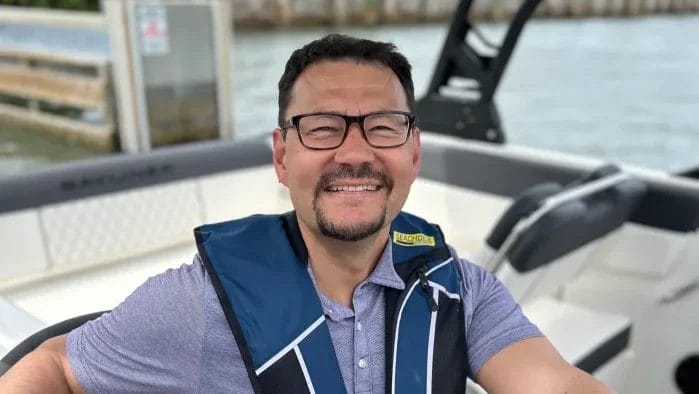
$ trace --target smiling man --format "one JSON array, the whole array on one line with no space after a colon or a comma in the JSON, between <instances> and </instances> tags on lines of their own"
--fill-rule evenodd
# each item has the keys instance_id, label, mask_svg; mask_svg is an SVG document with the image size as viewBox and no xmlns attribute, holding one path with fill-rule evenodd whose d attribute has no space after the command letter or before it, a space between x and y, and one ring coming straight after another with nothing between
<instances>
[{"instance_id":1,"label":"smiling man","mask_svg":"<svg viewBox=\"0 0 699 394\"><path fill-rule=\"evenodd\" d=\"M462 259L447 244L439 228L418 217L401 212L420 167L420 134L414 114L415 102L409 63L389 44L331 34L292 53L279 84L279 126L273 133L273 162L279 181L288 187L295 211L283 215L255 216L195 229L199 254L193 263L151 278L111 312L65 336L49 340L10 370L0 382L1 392L86 392L383 393L464 393L466 379L474 379L491 393L608 393L604 385L565 362L534 325L530 323L504 287L492 275Z\"/></svg>"}]
</instances>

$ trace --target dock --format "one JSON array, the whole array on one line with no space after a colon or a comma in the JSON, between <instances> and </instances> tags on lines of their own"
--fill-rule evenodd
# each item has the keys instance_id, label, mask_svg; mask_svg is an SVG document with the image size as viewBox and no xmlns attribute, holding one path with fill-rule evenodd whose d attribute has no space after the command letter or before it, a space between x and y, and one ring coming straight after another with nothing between
<instances>
[{"instance_id":1,"label":"dock","mask_svg":"<svg viewBox=\"0 0 699 394\"><path fill-rule=\"evenodd\" d=\"M116 147L116 130L109 60L36 51L0 49L0 122L44 130L67 140L91 146L102 151L113 151Z\"/></svg>"},{"instance_id":2,"label":"dock","mask_svg":"<svg viewBox=\"0 0 699 394\"><path fill-rule=\"evenodd\" d=\"M11 38L0 43L0 125L10 125L22 131L30 129L57 136L61 139L99 151L143 152L159 146L199 140L228 139L232 137L232 113L218 108L230 108L230 52L232 32L230 4L225 0L171 6L167 3L127 7L122 0L104 0L102 12L71 11L37 8L0 6L0 25L7 25L6 33ZM198 40L202 45L192 50L188 39ZM208 33L198 26L213 26ZM43 45L42 39L52 44Z\"/></svg>"}]
</instances>

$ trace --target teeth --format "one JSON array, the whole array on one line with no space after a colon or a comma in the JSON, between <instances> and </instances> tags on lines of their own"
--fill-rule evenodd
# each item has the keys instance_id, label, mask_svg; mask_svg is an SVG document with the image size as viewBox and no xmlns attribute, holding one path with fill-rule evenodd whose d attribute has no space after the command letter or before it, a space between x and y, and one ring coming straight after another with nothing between
<instances>
[{"instance_id":1,"label":"teeth","mask_svg":"<svg viewBox=\"0 0 699 394\"><path fill-rule=\"evenodd\" d=\"M343 186L332 186L328 189L333 192L337 192L341 191L346 192L371 191L376 191L379 187L375 185L345 185Z\"/></svg>"}]
</instances>

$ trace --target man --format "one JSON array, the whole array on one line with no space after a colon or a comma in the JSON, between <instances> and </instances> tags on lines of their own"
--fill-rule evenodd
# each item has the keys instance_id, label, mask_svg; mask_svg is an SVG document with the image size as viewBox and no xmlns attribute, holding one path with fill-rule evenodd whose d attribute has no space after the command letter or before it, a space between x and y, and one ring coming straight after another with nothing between
<instances>
[{"instance_id":1,"label":"man","mask_svg":"<svg viewBox=\"0 0 699 394\"><path fill-rule=\"evenodd\" d=\"M331 34L292 53L279 84L279 127L273 133L273 161L279 181L288 187L295 211L281 216L258 216L202 227L195 231L199 252L193 263L149 279L115 310L65 336L49 340L10 370L0 383L0 392L151 392L424 393L463 393L466 379L472 378L491 393L608 393L607 387L568 364L528 320L503 286L492 275L461 259L447 246L439 229L419 218L400 212L420 166L420 133L413 114L415 102L409 63L389 44Z\"/></svg>"}]
</instances>

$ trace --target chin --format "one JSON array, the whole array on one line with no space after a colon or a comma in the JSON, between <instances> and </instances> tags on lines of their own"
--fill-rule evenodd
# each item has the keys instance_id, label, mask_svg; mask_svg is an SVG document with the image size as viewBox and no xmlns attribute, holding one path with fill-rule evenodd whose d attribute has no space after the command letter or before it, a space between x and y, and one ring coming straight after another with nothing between
<instances>
[{"instance_id":1,"label":"chin","mask_svg":"<svg viewBox=\"0 0 699 394\"><path fill-rule=\"evenodd\" d=\"M365 215L361 218L351 214L335 215L319 210L316 213L316 223L321 233L327 237L343 241L358 241L369 237L376 234L385 226L386 220L385 210L373 215Z\"/></svg>"}]
</instances>

